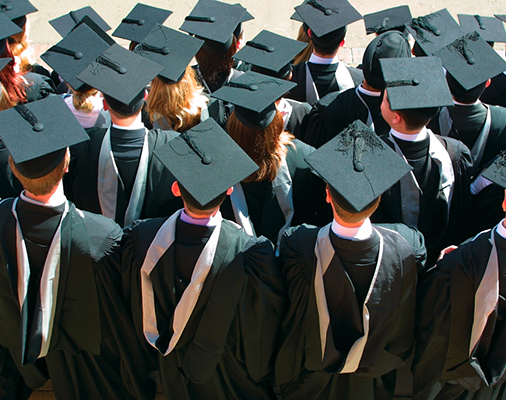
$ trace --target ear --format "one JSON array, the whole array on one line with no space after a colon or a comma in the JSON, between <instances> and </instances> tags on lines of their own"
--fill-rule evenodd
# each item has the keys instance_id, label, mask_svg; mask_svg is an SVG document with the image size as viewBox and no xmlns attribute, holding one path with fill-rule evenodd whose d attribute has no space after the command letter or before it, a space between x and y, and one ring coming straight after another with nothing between
<instances>
[{"instance_id":1,"label":"ear","mask_svg":"<svg viewBox=\"0 0 506 400\"><path fill-rule=\"evenodd\" d=\"M505 197L502 203L503 212L504 210L506 213L506 189L505 191Z\"/></svg>"},{"instance_id":2,"label":"ear","mask_svg":"<svg viewBox=\"0 0 506 400\"><path fill-rule=\"evenodd\" d=\"M324 189L326 190L326 202L330 204L332 204L332 200L329 189L328 188Z\"/></svg>"},{"instance_id":3,"label":"ear","mask_svg":"<svg viewBox=\"0 0 506 400\"><path fill-rule=\"evenodd\" d=\"M394 111L391 112L395 115L394 116L392 122L397 125L398 124L405 121L403 119L399 114Z\"/></svg>"},{"instance_id":4,"label":"ear","mask_svg":"<svg viewBox=\"0 0 506 400\"><path fill-rule=\"evenodd\" d=\"M181 194L179 186L177 181L175 181L172 183L171 190L172 192L175 197L181 197Z\"/></svg>"},{"instance_id":5,"label":"ear","mask_svg":"<svg viewBox=\"0 0 506 400\"><path fill-rule=\"evenodd\" d=\"M486 83L486 86L484 87L488 88L491 84L491 79L489 78Z\"/></svg>"},{"instance_id":6,"label":"ear","mask_svg":"<svg viewBox=\"0 0 506 400\"><path fill-rule=\"evenodd\" d=\"M344 38L340 44L339 43L339 48L340 48L344 47L345 43L345 39Z\"/></svg>"},{"instance_id":7,"label":"ear","mask_svg":"<svg viewBox=\"0 0 506 400\"><path fill-rule=\"evenodd\" d=\"M307 33L308 37L311 38L312 36L312 32L310 28L308 28Z\"/></svg>"},{"instance_id":8,"label":"ear","mask_svg":"<svg viewBox=\"0 0 506 400\"><path fill-rule=\"evenodd\" d=\"M234 190L234 189L235 188L231 187L226 191L226 195L231 195Z\"/></svg>"},{"instance_id":9,"label":"ear","mask_svg":"<svg viewBox=\"0 0 506 400\"><path fill-rule=\"evenodd\" d=\"M103 100L103 107L105 111L108 111L109 107L104 97Z\"/></svg>"}]
</instances>

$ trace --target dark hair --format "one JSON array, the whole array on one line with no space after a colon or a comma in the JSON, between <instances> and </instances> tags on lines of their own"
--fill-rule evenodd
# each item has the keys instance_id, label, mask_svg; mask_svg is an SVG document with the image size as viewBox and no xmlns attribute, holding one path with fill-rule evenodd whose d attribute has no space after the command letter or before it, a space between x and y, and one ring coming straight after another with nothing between
<instances>
[{"instance_id":1,"label":"dark hair","mask_svg":"<svg viewBox=\"0 0 506 400\"><path fill-rule=\"evenodd\" d=\"M316 36L311 30L311 40L314 46L314 52L324 56L328 56L334 54L337 49L344 39L347 31L347 27L345 26L338 29L320 37Z\"/></svg>"},{"instance_id":2,"label":"dark hair","mask_svg":"<svg viewBox=\"0 0 506 400\"><path fill-rule=\"evenodd\" d=\"M353 208L347 200L342 196L331 186L327 183L326 187L329 191L331 197L333 208L336 213L344 222L349 223L357 223L363 221L371 216L375 212L379 205L382 196L379 196L366 206L362 211L358 212L349 211L353 209Z\"/></svg>"},{"instance_id":3,"label":"dark hair","mask_svg":"<svg viewBox=\"0 0 506 400\"><path fill-rule=\"evenodd\" d=\"M447 71L446 77L449 88L455 100L458 102L466 104L471 104L478 100L486 88L487 81L471 89L467 90L449 73Z\"/></svg>"},{"instance_id":4,"label":"dark hair","mask_svg":"<svg viewBox=\"0 0 506 400\"><path fill-rule=\"evenodd\" d=\"M178 181L179 188L181 195L186 207L193 213L198 214L208 211L214 210L222 204L226 197L226 192L222 193L217 197L206 204L202 206Z\"/></svg>"},{"instance_id":5,"label":"dark hair","mask_svg":"<svg viewBox=\"0 0 506 400\"><path fill-rule=\"evenodd\" d=\"M203 45L195 57L199 67L202 78L207 81L211 81L215 80L220 72L230 72L233 66L234 60L232 57L237 51L237 38L233 35L232 43L227 51L221 54L210 51Z\"/></svg>"},{"instance_id":6,"label":"dark hair","mask_svg":"<svg viewBox=\"0 0 506 400\"><path fill-rule=\"evenodd\" d=\"M408 130L416 130L421 129L426 126L435 115L439 112L440 108L438 107L432 107L430 108L409 109L399 110L395 111L402 117Z\"/></svg>"}]
</instances>

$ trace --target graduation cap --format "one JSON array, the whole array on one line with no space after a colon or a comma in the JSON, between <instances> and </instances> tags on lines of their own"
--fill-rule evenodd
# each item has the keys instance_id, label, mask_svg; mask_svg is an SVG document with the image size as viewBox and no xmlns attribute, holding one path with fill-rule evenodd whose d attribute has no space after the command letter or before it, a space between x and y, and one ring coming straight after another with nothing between
<instances>
[{"instance_id":1,"label":"graduation cap","mask_svg":"<svg viewBox=\"0 0 506 400\"><path fill-rule=\"evenodd\" d=\"M426 55L431 56L437 51L456 40L465 34L458 24L450 14L447 9L443 9L434 13L428 15L415 18L406 24L406 28Z\"/></svg>"},{"instance_id":2,"label":"graduation cap","mask_svg":"<svg viewBox=\"0 0 506 400\"><path fill-rule=\"evenodd\" d=\"M86 24L82 24L71 32L57 44L48 49L46 53L42 54L41 58L54 70L76 91L80 90L85 91L86 85L76 77L83 71L101 54L111 46L109 45L88 26Z\"/></svg>"},{"instance_id":3,"label":"graduation cap","mask_svg":"<svg viewBox=\"0 0 506 400\"><path fill-rule=\"evenodd\" d=\"M506 15L500 15L494 14L495 17L504 22L506 22Z\"/></svg>"},{"instance_id":4,"label":"graduation cap","mask_svg":"<svg viewBox=\"0 0 506 400\"><path fill-rule=\"evenodd\" d=\"M370 208L372 204L378 197L410 171L411 167L387 145L369 128L358 119L336 136L305 159L311 168L337 192L334 200L349 213L358 213Z\"/></svg>"},{"instance_id":5,"label":"graduation cap","mask_svg":"<svg viewBox=\"0 0 506 400\"><path fill-rule=\"evenodd\" d=\"M300 18L311 30L312 34L311 39L316 43L322 46L332 46L339 35L340 29L362 18L361 14L346 0L310 0L294 8Z\"/></svg>"},{"instance_id":6,"label":"graduation cap","mask_svg":"<svg viewBox=\"0 0 506 400\"><path fill-rule=\"evenodd\" d=\"M165 68L159 73L159 77L170 83L176 83L182 78L188 65L204 43L203 41L180 32L166 27L159 24L158 23L140 44L135 47L134 51L135 53L160 65Z\"/></svg>"},{"instance_id":7,"label":"graduation cap","mask_svg":"<svg viewBox=\"0 0 506 400\"><path fill-rule=\"evenodd\" d=\"M27 0L0 0L0 12L10 19L19 26L22 27L26 22L25 16L38 11L36 7Z\"/></svg>"},{"instance_id":8,"label":"graduation cap","mask_svg":"<svg viewBox=\"0 0 506 400\"><path fill-rule=\"evenodd\" d=\"M117 44L114 44L97 57L87 68L76 77L82 82L102 92L107 102L115 111L125 115L129 115L138 110L144 97L144 91L147 84L163 70L163 67L151 61L125 49Z\"/></svg>"},{"instance_id":9,"label":"graduation cap","mask_svg":"<svg viewBox=\"0 0 506 400\"><path fill-rule=\"evenodd\" d=\"M275 101L282 97L284 94L296 86L296 83L268 76L254 72L248 71L236 79L225 84L210 96L235 105L234 111L239 121L249 128L258 130L266 128L272 121L276 115L276 111Z\"/></svg>"},{"instance_id":10,"label":"graduation cap","mask_svg":"<svg viewBox=\"0 0 506 400\"><path fill-rule=\"evenodd\" d=\"M488 17L477 15L472 15L458 14L459 23L462 29L465 33L478 32L483 39L488 42L506 42L506 31L502 22L493 17Z\"/></svg>"},{"instance_id":11,"label":"graduation cap","mask_svg":"<svg viewBox=\"0 0 506 400\"><path fill-rule=\"evenodd\" d=\"M363 16L365 26L367 34L375 33L379 34L391 30L397 30L404 31L406 23L412 21L412 17L408 4L396 7L387 9L377 12L369 14Z\"/></svg>"},{"instance_id":12,"label":"graduation cap","mask_svg":"<svg viewBox=\"0 0 506 400\"><path fill-rule=\"evenodd\" d=\"M470 90L483 83L489 79L498 75L506 69L506 63L485 41L478 32L469 33L453 42L435 54L437 57L441 58L444 67L458 82L465 90Z\"/></svg>"},{"instance_id":13,"label":"graduation cap","mask_svg":"<svg viewBox=\"0 0 506 400\"><path fill-rule=\"evenodd\" d=\"M243 17L242 17L240 22L237 26L233 33L233 34L237 39L240 36L243 30L242 25L242 23L254 19L254 16L251 14L245 9L245 11ZM240 7L240 4L236 4L239 5Z\"/></svg>"},{"instance_id":14,"label":"graduation cap","mask_svg":"<svg viewBox=\"0 0 506 400\"><path fill-rule=\"evenodd\" d=\"M107 31L112 28L98 15L95 10L89 6L80 9L69 13L59 17L50 21L49 22L54 29L63 37L64 37L86 16L90 17L102 30Z\"/></svg>"},{"instance_id":15,"label":"graduation cap","mask_svg":"<svg viewBox=\"0 0 506 400\"><path fill-rule=\"evenodd\" d=\"M493 162L482 174L485 178L489 180L505 189L506 189L506 152L501 151L501 153L495 158Z\"/></svg>"},{"instance_id":16,"label":"graduation cap","mask_svg":"<svg viewBox=\"0 0 506 400\"><path fill-rule=\"evenodd\" d=\"M307 43L302 42L287 38L271 32L263 30L255 38L245 43L247 44L232 57L252 65L254 71L267 75L277 77L282 79L286 77L291 70L290 66L291 60L307 46Z\"/></svg>"},{"instance_id":17,"label":"graduation cap","mask_svg":"<svg viewBox=\"0 0 506 400\"><path fill-rule=\"evenodd\" d=\"M71 146L89 139L86 133L61 97L57 96L50 96L42 100L25 104L21 104L7 110L0 112L0 123L2 127L1 137L20 173L27 178L34 179L42 177L50 173L63 160L67 147Z\"/></svg>"},{"instance_id":18,"label":"graduation cap","mask_svg":"<svg viewBox=\"0 0 506 400\"><path fill-rule=\"evenodd\" d=\"M258 170L258 166L213 119L207 119L191 129L182 133L177 137L163 146L155 150L154 154L174 176L180 185L186 189L202 207L224 193L231 187L249 176Z\"/></svg>"},{"instance_id":19,"label":"graduation cap","mask_svg":"<svg viewBox=\"0 0 506 400\"><path fill-rule=\"evenodd\" d=\"M88 26L90 28L105 42L111 46L116 43L96 22L91 18L87 15L86 15L72 28L71 32L76 29L80 26L84 24Z\"/></svg>"},{"instance_id":20,"label":"graduation cap","mask_svg":"<svg viewBox=\"0 0 506 400\"><path fill-rule=\"evenodd\" d=\"M205 41L204 47L211 52L221 54L227 52L233 42L234 32L245 16L246 9L239 4L231 5L215 0L199 0L191 12L186 18L180 29Z\"/></svg>"},{"instance_id":21,"label":"graduation cap","mask_svg":"<svg viewBox=\"0 0 506 400\"><path fill-rule=\"evenodd\" d=\"M138 43L142 42L144 39L151 31L156 24L163 24L166 20L173 12L168 10L150 6L144 4L138 3L122 21L112 35L112 36L126 39Z\"/></svg>"},{"instance_id":22,"label":"graduation cap","mask_svg":"<svg viewBox=\"0 0 506 400\"><path fill-rule=\"evenodd\" d=\"M0 71L2 71L5 66L11 61L12 61L12 58L0 58ZM1 81L0 83L1 85Z\"/></svg>"},{"instance_id":23,"label":"graduation cap","mask_svg":"<svg viewBox=\"0 0 506 400\"><path fill-rule=\"evenodd\" d=\"M411 48L406 36L398 31L386 31L379 35L372 41L368 45L364 53L362 67L365 79L373 88L383 90L385 87L384 79L379 60L383 58L411 58Z\"/></svg>"},{"instance_id":24,"label":"graduation cap","mask_svg":"<svg viewBox=\"0 0 506 400\"><path fill-rule=\"evenodd\" d=\"M440 59L436 57L423 57L419 58L379 59L380 62L390 105L392 110L414 109L440 107L453 105L452 97L447 84Z\"/></svg>"},{"instance_id":25,"label":"graduation cap","mask_svg":"<svg viewBox=\"0 0 506 400\"><path fill-rule=\"evenodd\" d=\"M23 30L6 16L2 13L0 13L0 46L1 54L5 48L5 40L11 36L21 32Z\"/></svg>"}]
</instances>

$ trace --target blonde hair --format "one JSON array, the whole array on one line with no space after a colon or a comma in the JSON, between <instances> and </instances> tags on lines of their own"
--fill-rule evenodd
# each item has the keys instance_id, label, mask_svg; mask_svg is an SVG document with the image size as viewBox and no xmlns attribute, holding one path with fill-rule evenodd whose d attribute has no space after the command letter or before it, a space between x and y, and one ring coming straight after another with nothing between
<instances>
[{"instance_id":1,"label":"blonde hair","mask_svg":"<svg viewBox=\"0 0 506 400\"><path fill-rule=\"evenodd\" d=\"M71 88L72 96L72 102L75 109L81 111L85 113L90 113L93 111L94 107L93 103L91 99L99 91L93 88L91 88L85 91L76 91Z\"/></svg>"},{"instance_id":2,"label":"blonde hair","mask_svg":"<svg viewBox=\"0 0 506 400\"><path fill-rule=\"evenodd\" d=\"M178 83L167 83L158 78L153 79L147 101L149 115L151 122L163 116L167 121L168 125L175 131L182 132L192 128L200 122L201 114L201 109L193 109L192 105L194 98L202 93L202 88L198 83L192 66L187 66L183 77Z\"/></svg>"},{"instance_id":3,"label":"blonde hair","mask_svg":"<svg viewBox=\"0 0 506 400\"><path fill-rule=\"evenodd\" d=\"M303 42L308 43L307 47L293 59L293 65L296 65L308 61L312 53L314 48L313 43L305 31L303 26L301 26L298 33L297 40Z\"/></svg>"},{"instance_id":4,"label":"blonde hair","mask_svg":"<svg viewBox=\"0 0 506 400\"><path fill-rule=\"evenodd\" d=\"M70 152L68 147L65 156L55 169L46 175L42 177L34 179L31 179L24 176L19 172L11 156L9 156L9 165L14 175L20 182L25 190L37 196L49 194L61 180L65 174L70 162Z\"/></svg>"},{"instance_id":5,"label":"blonde hair","mask_svg":"<svg viewBox=\"0 0 506 400\"><path fill-rule=\"evenodd\" d=\"M238 120L234 111L230 116L228 122L228 133L236 142L256 163L259 167L259 170L244 180L244 182L261 181L267 180L272 182L276 176L282 160L287 155L287 145L293 146L292 141L295 137L287 132L283 131L283 118L280 112L276 110L276 114L274 119L267 128L258 130L247 127Z\"/></svg>"},{"instance_id":6,"label":"blonde hair","mask_svg":"<svg viewBox=\"0 0 506 400\"><path fill-rule=\"evenodd\" d=\"M4 86L0 82L0 88L1 92L0 97L0 111L2 111L13 107L17 104L11 100Z\"/></svg>"}]
</instances>

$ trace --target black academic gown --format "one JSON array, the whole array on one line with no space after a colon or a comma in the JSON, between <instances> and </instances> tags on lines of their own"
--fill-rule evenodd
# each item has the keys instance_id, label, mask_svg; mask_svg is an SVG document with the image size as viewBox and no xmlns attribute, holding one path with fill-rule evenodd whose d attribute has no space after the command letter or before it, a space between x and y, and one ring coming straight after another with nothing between
<instances>
[{"instance_id":1,"label":"black academic gown","mask_svg":"<svg viewBox=\"0 0 506 400\"><path fill-rule=\"evenodd\" d=\"M153 394L152 387L143 383L137 384L137 369L142 369L144 363L142 355L135 358L135 369L127 355L136 356L138 352L132 345L133 331L131 320L119 301L120 283L118 266L119 244L122 234L121 229L109 219L78 210L70 202L68 213L62 222L61 231L62 242L58 288L56 295L56 306L51 339L47 356L35 360L30 358L30 346L37 342L38 332L35 320L40 317L37 306L38 289L44 261L48 248L44 243L50 243L53 234L61 218L58 209L47 208L31 204L19 199L17 209L22 231L26 240L31 272L27 296L24 302L29 305L26 323L22 321L18 300L17 278L18 274L16 243L16 223L11 210L13 199L7 199L0 204L0 223L2 235L0 242L0 345L8 350L28 386L34 389L41 386L50 377L57 399L149 399ZM106 260L116 265L115 269L109 268Z\"/></svg>"},{"instance_id":2,"label":"black academic gown","mask_svg":"<svg viewBox=\"0 0 506 400\"><path fill-rule=\"evenodd\" d=\"M367 124L369 108L374 125L375 131L378 135L384 134L389 132L390 128L382 117L380 108L382 97L373 97L360 92L359 96L367 103L368 109L363 103L357 95L355 87L342 93L334 92L329 94L319 100L313 107L309 115L305 119L301 131L302 135L301 140L317 148L321 146L334 137L357 119Z\"/></svg>"},{"instance_id":3,"label":"black academic gown","mask_svg":"<svg viewBox=\"0 0 506 400\"><path fill-rule=\"evenodd\" d=\"M484 103L499 106L506 107L506 74L502 73L492 79L491 84L484 92L480 98Z\"/></svg>"},{"instance_id":4,"label":"black academic gown","mask_svg":"<svg viewBox=\"0 0 506 400\"><path fill-rule=\"evenodd\" d=\"M319 64L307 62L318 92L320 99L332 92L339 91L341 90L338 85L335 78L335 73L339 64ZM286 98L290 98L302 102L307 101L306 92L306 62L293 66L292 76L291 81L297 83L297 86L285 95ZM346 66L351 75L351 76L356 87L361 84L364 78L361 70L352 67Z\"/></svg>"},{"instance_id":5,"label":"black academic gown","mask_svg":"<svg viewBox=\"0 0 506 400\"><path fill-rule=\"evenodd\" d=\"M188 261L197 259L201 243L190 245L179 240L180 235L196 237L202 234L202 227L187 224L177 220L175 241L161 257L150 275L155 297L155 310L160 338L157 342L160 349L156 350L147 343L143 333L140 273L148 248L165 219L154 219L140 222L125 232L123 244L123 273L124 295L131 308L140 344L156 359L159 367L165 398L177 400L216 399L274 399L269 379L272 368L271 364L284 305L284 291L280 273L274 259L272 244L263 238L258 239L248 236L236 225L223 219L214 260L194 309L175 348L167 356L163 356L172 335L173 314L184 286L176 279L180 275L190 276L186 270ZM183 231L180 224L186 225Z\"/></svg>"},{"instance_id":6,"label":"black academic gown","mask_svg":"<svg viewBox=\"0 0 506 400\"><path fill-rule=\"evenodd\" d=\"M470 152L461 142L454 139L436 136L447 150L452 162L454 174L454 189L449 212L442 192L439 188L440 176L438 167L433 159L426 153L425 158L411 160L407 157L409 163L415 166L415 170L420 166L419 176L424 178L417 180L424 194L420 198L420 210L417 228L424 234L428 254L427 266L434 265L441 250L450 245L460 243L468 237L471 201L469 169L472 165ZM400 191L400 183L398 182L382 194L382 199L378 208L371 218L374 223L403 223L402 216L402 201ZM395 148L386 134L381 137L393 150Z\"/></svg>"},{"instance_id":7,"label":"black academic gown","mask_svg":"<svg viewBox=\"0 0 506 400\"><path fill-rule=\"evenodd\" d=\"M101 213L97 186L99 158L102 142L107 130L103 129L92 129L87 131L91 140L71 147L71 157L70 172L65 177L65 192L68 198L72 200L78 208L99 214ZM170 191L170 187L174 179L161 181L168 176L160 162L153 155L154 150L176 137L179 133L171 131L151 130L148 134L149 163L144 203L140 218L157 217L165 213L173 212L181 206L180 200L175 198ZM125 189L125 184L119 179L118 188L116 222L123 226L124 214L118 210L126 210L131 192Z\"/></svg>"},{"instance_id":8,"label":"black academic gown","mask_svg":"<svg viewBox=\"0 0 506 400\"><path fill-rule=\"evenodd\" d=\"M293 140L294 146L287 145L286 161L292 181L292 195L294 212L291 227L303 223L318 223L320 219L318 212L325 209L325 183L310 171L309 165L303 159L315 150L299 140ZM268 181L241 183L248 208L249 216L256 234L264 236L273 242L277 244L280 229L285 225L286 221L277 199L272 183ZM221 207L224 218L235 220L233 209L228 196Z\"/></svg>"},{"instance_id":9,"label":"black academic gown","mask_svg":"<svg viewBox=\"0 0 506 400\"><path fill-rule=\"evenodd\" d=\"M367 400L392 398L395 384L395 370L403 365L410 352L414 338L414 320L416 277L416 261L410 246L397 232L375 226L384 239L383 258L367 305L370 313L370 329L367 341L355 373L340 374L348 353L342 346L342 342L336 342L337 348L327 342L326 352L341 351L340 361L328 366L326 373L323 365L318 312L316 301L315 278L316 268L315 245L319 228L303 225L286 231L281 242L280 259L283 267L289 304L282 327L283 340L275 363L275 383L281 386L284 399L330 399ZM338 238L331 232L337 240L339 248L331 241L336 252L327 271L333 270L342 277L335 280L335 286L325 294L334 296L335 303L341 304L342 313L330 315L330 325L335 318L343 321L341 335L348 334L355 339L363 335L362 327L362 305L358 302L352 283L341 262L339 254L347 258L354 253L355 257L361 253L371 255L376 263L378 247L373 241L380 241L377 234L364 241L350 241Z\"/></svg>"},{"instance_id":10,"label":"black academic gown","mask_svg":"<svg viewBox=\"0 0 506 400\"><path fill-rule=\"evenodd\" d=\"M291 111L288 116L282 115L286 125L284 130L292 134L297 138L301 139L302 133L301 131L303 122L305 118L311 111L311 107L308 103L304 102L300 102L292 99L284 99L284 101L288 102L291 107ZM286 122L285 118L289 118Z\"/></svg>"},{"instance_id":11,"label":"black academic gown","mask_svg":"<svg viewBox=\"0 0 506 400\"><path fill-rule=\"evenodd\" d=\"M32 72L29 72L25 74L24 73L23 77L25 81L25 87L27 99L27 102L31 102L35 101L40 100L52 94L55 94L55 89L51 80L49 77Z\"/></svg>"},{"instance_id":12,"label":"black academic gown","mask_svg":"<svg viewBox=\"0 0 506 400\"><path fill-rule=\"evenodd\" d=\"M496 245L498 250L499 274L499 299L496 307L489 316L485 327L477 345L470 356L469 351L476 304L476 294L484 275L492 249L489 230L484 232L446 256L430 269L420 284L417 311L418 338L413 366L414 378L414 400L449 399L506 399L504 383L505 379L506 361L504 338L506 334L505 282L506 270L506 240L494 232Z\"/></svg>"}]
</instances>

